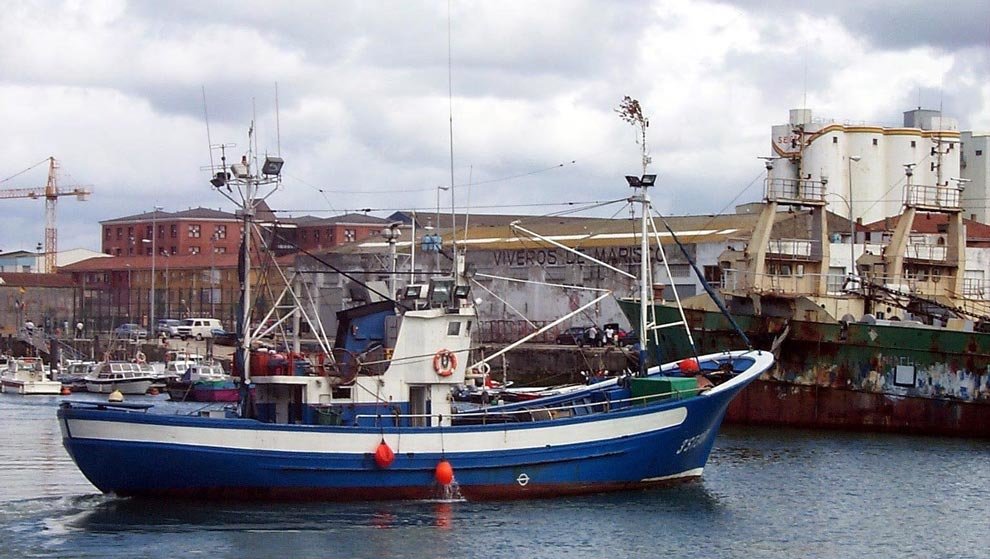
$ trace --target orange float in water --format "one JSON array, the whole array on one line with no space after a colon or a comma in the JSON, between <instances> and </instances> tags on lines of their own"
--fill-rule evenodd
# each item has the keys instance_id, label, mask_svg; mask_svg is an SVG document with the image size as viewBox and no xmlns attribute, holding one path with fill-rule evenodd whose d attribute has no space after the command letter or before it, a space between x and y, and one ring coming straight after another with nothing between
<instances>
[{"instance_id":1,"label":"orange float in water","mask_svg":"<svg viewBox=\"0 0 990 559\"><path fill-rule=\"evenodd\" d=\"M394 453L383 439L375 451L375 462L379 467L384 469L389 467L394 462Z\"/></svg>"},{"instance_id":2,"label":"orange float in water","mask_svg":"<svg viewBox=\"0 0 990 559\"><path fill-rule=\"evenodd\" d=\"M437 465L435 471L435 477L438 483L442 485L449 485L453 480L454 475L451 464L446 460L441 460Z\"/></svg>"},{"instance_id":3,"label":"orange float in water","mask_svg":"<svg viewBox=\"0 0 990 559\"><path fill-rule=\"evenodd\" d=\"M692 375L696 374L700 371L700 367L697 360L693 358L687 358L678 362L678 367L682 374L687 375Z\"/></svg>"}]
</instances>

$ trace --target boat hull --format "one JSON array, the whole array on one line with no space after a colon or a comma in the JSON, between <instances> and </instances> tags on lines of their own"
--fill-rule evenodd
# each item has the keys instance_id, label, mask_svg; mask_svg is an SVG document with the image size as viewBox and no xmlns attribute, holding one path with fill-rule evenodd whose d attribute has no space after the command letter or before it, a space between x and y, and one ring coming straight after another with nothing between
<instances>
[{"instance_id":1,"label":"boat hull","mask_svg":"<svg viewBox=\"0 0 990 559\"><path fill-rule=\"evenodd\" d=\"M697 396L660 401L609 412L523 423L406 428L384 428L269 424L247 419L173 416L63 404L58 413L64 445L86 477L102 491L123 496L169 496L202 499L295 500L372 500L415 499L460 496L469 499L519 499L618 490L675 483L700 477L730 401L759 371ZM457 491L454 496L434 479L439 461L447 459L453 468ZM374 453L382 439L394 450L394 462L383 468L376 463ZM194 471L197 475L175 475Z\"/></svg>"},{"instance_id":2,"label":"boat hull","mask_svg":"<svg viewBox=\"0 0 990 559\"><path fill-rule=\"evenodd\" d=\"M736 423L915 434L990 438L990 334L862 323L831 324L743 314L735 318L757 348L770 349L777 341L779 358L775 366L759 378L731 406L725 421ZM684 309L700 351L739 339L722 315L714 312ZM665 360L690 355L684 334L665 332L661 344ZM678 311L674 308L657 306L658 321L670 320ZM622 308L631 316L639 315L636 306L623 301Z\"/></svg>"},{"instance_id":3,"label":"boat hull","mask_svg":"<svg viewBox=\"0 0 990 559\"><path fill-rule=\"evenodd\" d=\"M57 395L61 393L62 383L55 381L32 381L12 380L4 379L0 384L3 393L9 393L27 395Z\"/></svg>"},{"instance_id":4,"label":"boat hull","mask_svg":"<svg viewBox=\"0 0 990 559\"><path fill-rule=\"evenodd\" d=\"M152 386L153 381L149 379L143 380L133 380L110 382L96 382L89 380L86 381L86 388L88 392L109 394L115 391L119 391L123 394L132 395L145 395Z\"/></svg>"}]
</instances>

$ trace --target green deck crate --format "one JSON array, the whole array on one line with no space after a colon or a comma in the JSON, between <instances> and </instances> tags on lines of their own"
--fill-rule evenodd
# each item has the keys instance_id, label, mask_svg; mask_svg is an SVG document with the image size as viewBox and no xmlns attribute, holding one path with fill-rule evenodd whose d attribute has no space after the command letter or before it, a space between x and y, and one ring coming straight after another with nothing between
<instances>
[{"instance_id":1,"label":"green deck crate","mask_svg":"<svg viewBox=\"0 0 990 559\"><path fill-rule=\"evenodd\" d=\"M693 377L677 377L658 376L646 378L634 378L630 379L631 398L636 398L656 395L656 398L646 398L641 402L649 403L668 398L684 398L696 395L698 391L697 380ZM640 403L637 399L634 403Z\"/></svg>"}]
</instances>

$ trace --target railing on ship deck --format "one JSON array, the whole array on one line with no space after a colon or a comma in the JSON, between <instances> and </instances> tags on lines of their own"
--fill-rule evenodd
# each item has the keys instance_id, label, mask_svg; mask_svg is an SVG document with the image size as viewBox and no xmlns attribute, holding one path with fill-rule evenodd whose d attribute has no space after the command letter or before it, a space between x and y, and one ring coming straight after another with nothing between
<instances>
[{"instance_id":1,"label":"railing on ship deck","mask_svg":"<svg viewBox=\"0 0 990 559\"><path fill-rule=\"evenodd\" d=\"M492 410L488 408L456 413L446 416L434 414L361 414L354 416L355 422L362 425L362 420L375 419L374 427L384 427L393 426L400 419L431 421L436 417L441 423L444 418L471 419L481 419L480 424L505 424L505 419L516 417L518 422L544 421L619 411L635 405L643 405L661 400L674 400L682 398L682 391L673 391L619 399L606 399L602 401L584 401L573 404L549 407L543 406L526 407L524 403L520 407L507 410Z\"/></svg>"}]
</instances>

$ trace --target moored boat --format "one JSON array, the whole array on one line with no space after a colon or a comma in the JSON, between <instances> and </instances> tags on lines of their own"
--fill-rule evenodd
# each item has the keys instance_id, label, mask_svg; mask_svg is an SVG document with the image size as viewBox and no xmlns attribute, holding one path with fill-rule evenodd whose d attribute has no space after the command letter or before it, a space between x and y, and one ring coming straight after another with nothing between
<instances>
[{"instance_id":1,"label":"moored boat","mask_svg":"<svg viewBox=\"0 0 990 559\"><path fill-rule=\"evenodd\" d=\"M147 393L157 378L153 368L150 364L125 361L103 361L95 366L91 373L84 378L88 392L109 394L117 390L123 394L138 395Z\"/></svg>"},{"instance_id":2,"label":"moored boat","mask_svg":"<svg viewBox=\"0 0 990 559\"><path fill-rule=\"evenodd\" d=\"M52 395L60 393L62 386L60 382L52 379L52 374L49 366L45 365L40 357L23 357L19 358L9 357L7 367L0 377L0 384L4 393L11 393L27 395Z\"/></svg>"},{"instance_id":3,"label":"moored boat","mask_svg":"<svg viewBox=\"0 0 990 559\"><path fill-rule=\"evenodd\" d=\"M232 375L226 373L220 363L198 363L187 366L180 378L169 380L167 389L171 400L180 401L211 402L238 402L240 397L238 383Z\"/></svg>"}]
</instances>

